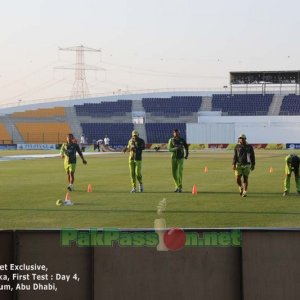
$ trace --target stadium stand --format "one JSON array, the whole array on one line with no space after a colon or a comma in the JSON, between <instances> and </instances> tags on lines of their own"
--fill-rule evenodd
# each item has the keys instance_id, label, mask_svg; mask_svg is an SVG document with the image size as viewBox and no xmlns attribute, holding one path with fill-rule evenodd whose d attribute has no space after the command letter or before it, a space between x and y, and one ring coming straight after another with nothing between
<instances>
[{"instance_id":1,"label":"stadium stand","mask_svg":"<svg viewBox=\"0 0 300 300\"><path fill-rule=\"evenodd\" d=\"M127 145L129 138L130 140L132 130L134 129L134 125L131 123L81 123L82 128L85 136L90 142L99 140L101 137L102 139L107 135L110 139L110 145L115 146Z\"/></svg>"},{"instance_id":2,"label":"stadium stand","mask_svg":"<svg viewBox=\"0 0 300 300\"><path fill-rule=\"evenodd\" d=\"M212 111L220 111L229 115L267 115L271 103L273 98L274 94L231 94L214 94L212 98Z\"/></svg>"},{"instance_id":3,"label":"stadium stand","mask_svg":"<svg viewBox=\"0 0 300 300\"><path fill-rule=\"evenodd\" d=\"M72 131L67 123L31 123L19 122L21 123L16 123L16 127L20 133L23 139L27 143L53 143L58 144L66 141L66 135Z\"/></svg>"},{"instance_id":4,"label":"stadium stand","mask_svg":"<svg viewBox=\"0 0 300 300\"><path fill-rule=\"evenodd\" d=\"M170 98L143 98L142 103L144 108L147 113L151 113L154 117L155 116L176 117L180 115L189 115L194 112L198 112L200 108L202 101L202 96L173 96Z\"/></svg>"},{"instance_id":5,"label":"stadium stand","mask_svg":"<svg viewBox=\"0 0 300 300\"><path fill-rule=\"evenodd\" d=\"M170 138L172 137L172 133L175 128L179 129L183 138L186 139L186 124L184 123L147 123L145 124L146 130L148 143L167 143Z\"/></svg>"},{"instance_id":6,"label":"stadium stand","mask_svg":"<svg viewBox=\"0 0 300 300\"><path fill-rule=\"evenodd\" d=\"M300 115L300 95L293 94L289 94L283 98L282 105L281 104L279 115Z\"/></svg>"},{"instance_id":7,"label":"stadium stand","mask_svg":"<svg viewBox=\"0 0 300 300\"><path fill-rule=\"evenodd\" d=\"M7 132L6 126L2 123L0 123L0 144L11 144L12 142L12 138L8 131Z\"/></svg>"},{"instance_id":8,"label":"stadium stand","mask_svg":"<svg viewBox=\"0 0 300 300\"><path fill-rule=\"evenodd\" d=\"M112 102L90 103L86 103L82 105L76 105L74 106L76 111L77 116L103 117L120 116L124 115L128 112L129 113L131 113L132 107L132 100L117 100L119 101Z\"/></svg>"},{"instance_id":9,"label":"stadium stand","mask_svg":"<svg viewBox=\"0 0 300 300\"><path fill-rule=\"evenodd\" d=\"M133 118L135 112L143 112L144 123L139 125L139 129L147 143L166 143L172 135L173 128L179 128L183 137L186 137L186 123L198 123L198 112L218 111L218 114L235 116L246 115L254 116L259 115L300 115L300 96L293 94L285 95L263 94L214 94L210 96L176 96L168 94L168 97L145 97L141 99L129 100L105 101L97 103L89 102L67 107L42 108L21 112L17 112L4 116L11 121L0 128L0 144L3 139L11 140L11 136L2 134L3 129L12 127L13 140L29 143L60 143L65 141L65 135L69 132L73 132L78 139L83 132L90 143L108 135L111 141L111 145L116 146L126 145L130 137L130 133L137 125Z\"/></svg>"},{"instance_id":10,"label":"stadium stand","mask_svg":"<svg viewBox=\"0 0 300 300\"><path fill-rule=\"evenodd\" d=\"M47 118L56 117L60 116L61 117L66 115L65 108L63 107L55 107L53 108L48 108L32 110L28 110L23 112L14 112L11 116L14 118Z\"/></svg>"}]
</instances>

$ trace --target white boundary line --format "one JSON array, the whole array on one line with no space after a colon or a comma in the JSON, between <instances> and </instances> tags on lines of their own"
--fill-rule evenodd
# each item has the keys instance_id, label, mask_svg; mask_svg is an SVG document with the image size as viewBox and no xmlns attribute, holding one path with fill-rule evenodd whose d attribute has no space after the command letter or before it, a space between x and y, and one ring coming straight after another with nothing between
<instances>
[{"instance_id":1,"label":"white boundary line","mask_svg":"<svg viewBox=\"0 0 300 300\"><path fill-rule=\"evenodd\" d=\"M21 155L5 156L1 157L0 155L0 162L3 161L25 160L33 159L50 158L56 157L60 157L60 154L34 154L32 155ZM83 154L84 156L95 155L104 155L119 154L122 152L84 152Z\"/></svg>"}]
</instances>

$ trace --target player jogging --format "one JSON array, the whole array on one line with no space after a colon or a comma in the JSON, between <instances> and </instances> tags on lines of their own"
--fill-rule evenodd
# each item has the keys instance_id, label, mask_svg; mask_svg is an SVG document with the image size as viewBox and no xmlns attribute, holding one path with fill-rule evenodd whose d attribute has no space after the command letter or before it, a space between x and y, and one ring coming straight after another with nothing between
<instances>
[{"instance_id":1,"label":"player jogging","mask_svg":"<svg viewBox=\"0 0 300 300\"><path fill-rule=\"evenodd\" d=\"M168 150L173 153L172 154L172 159L171 157L172 165L172 174L175 185L175 189L174 192L177 192L182 193L183 166L184 159L187 159L189 154L188 146L185 140L186 139L181 138L180 136L180 132L178 129L174 129L173 132L173 137L169 139L168 146Z\"/></svg>"},{"instance_id":2,"label":"player jogging","mask_svg":"<svg viewBox=\"0 0 300 300\"><path fill-rule=\"evenodd\" d=\"M144 140L139 137L139 135L138 131L134 130L133 132L132 130L132 137L129 141L127 146L123 150L124 154L127 150L130 152L129 157L129 167L131 182L132 188L131 193L135 193L136 191L136 181L140 182L139 183L139 192L143 192L145 190L144 189L142 181L142 175L141 171L142 167L142 152L145 148L145 144Z\"/></svg>"},{"instance_id":3,"label":"player jogging","mask_svg":"<svg viewBox=\"0 0 300 300\"><path fill-rule=\"evenodd\" d=\"M77 143L74 143L74 138L73 134L67 134L67 142L62 145L60 152L61 157L64 158L64 167L66 171L67 175L67 179L69 184L67 188L70 192L74 190L74 182L75 178L74 176L76 168L76 152L78 153L82 160L83 164L87 164L87 162L84 158L79 146Z\"/></svg>"},{"instance_id":4,"label":"player jogging","mask_svg":"<svg viewBox=\"0 0 300 300\"><path fill-rule=\"evenodd\" d=\"M293 154L291 154L285 157L285 159L286 164L285 165L285 172L284 187L284 191L283 196L287 196L289 194L290 190L290 182L292 173L294 172L296 187L296 189L299 196L300 194L300 182L299 169L300 159L297 155Z\"/></svg>"},{"instance_id":5,"label":"player jogging","mask_svg":"<svg viewBox=\"0 0 300 300\"><path fill-rule=\"evenodd\" d=\"M254 152L253 147L246 142L246 136L243 134L241 134L238 139L238 143L234 149L234 154L232 166L233 170L235 170L236 181L239 187L239 192L242 197L246 197L247 195L248 183L248 179L250 172L254 170L255 166L255 156ZM241 181L243 176L243 182Z\"/></svg>"}]
</instances>

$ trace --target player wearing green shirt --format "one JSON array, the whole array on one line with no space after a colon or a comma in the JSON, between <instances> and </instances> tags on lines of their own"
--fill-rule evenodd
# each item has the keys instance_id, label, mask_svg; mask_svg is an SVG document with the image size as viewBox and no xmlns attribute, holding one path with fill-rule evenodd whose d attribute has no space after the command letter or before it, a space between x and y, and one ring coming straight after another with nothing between
<instances>
[{"instance_id":1,"label":"player wearing green shirt","mask_svg":"<svg viewBox=\"0 0 300 300\"><path fill-rule=\"evenodd\" d=\"M297 155L293 154L291 154L285 157L285 159L286 164L285 165L285 172L284 187L284 191L283 196L287 196L289 194L290 190L290 182L292 173L294 172L295 177L296 189L299 196L300 194L300 182L299 169L300 159Z\"/></svg>"},{"instance_id":2,"label":"player wearing green shirt","mask_svg":"<svg viewBox=\"0 0 300 300\"><path fill-rule=\"evenodd\" d=\"M70 192L74 190L74 184L75 176L74 176L76 168L76 153L78 153L82 160L83 164L87 164L87 162L84 158L80 148L77 143L74 143L74 138L73 134L68 134L67 137L67 142L62 145L60 150L60 154L63 159L64 157L64 167L67 174L67 179L69 184L67 188Z\"/></svg>"},{"instance_id":3,"label":"player wearing green shirt","mask_svg":"<svg viewBox=\"0 0 300 300\"><path fill-rule=\"evenodd\" d=\"M252 146L246 142L246 136L243 134L241 134L238 139L238 143L234 149L234 154L232 166L233 170L235 171L236 181L239 187L239 192L242 197L246 197L247 195L248 183L248 179L250 172L254 170L255 166L255 156L254 151ZM243 182L241 181L243 177Z\"/></svg>"},{"instance_id":4,"label":"player wearing green shirt","mask_svg":"<svg viewBox=\"0 0 300 300\"><path fill-rule=\"evenodd\" d=\"M171 157L172 165L172 174L175 186L175 188L174 192L182 192L183 167L184 158L185 159L187 159L189 154L188 146L186 142L183 138L180 137L180 132L178 129L174 129L173 132L173 137L169 139L168 144L168 150L173 153L172 154L172 159Z\"/></svg>"},{"instance_id":5,"label":"player wearing green shirt","mask_svg":"<svg viewBox=\"0 0 300 300\"><path fill-rule=\"evenodd\" d=\"M136 191L136 181L140 182L139 183L139 192L143 192L144 190L143 184L142 181L142 172L141 174L142 166L142 152L145 148L145 144L144 140L139 137L139 133L135 130L133 131L132 132L132 137L129 141L127 147L123 148L123 152L129 151L129 166L131 182L132 188L131 193L135 193Z\"/></svg>"}]
</instances>

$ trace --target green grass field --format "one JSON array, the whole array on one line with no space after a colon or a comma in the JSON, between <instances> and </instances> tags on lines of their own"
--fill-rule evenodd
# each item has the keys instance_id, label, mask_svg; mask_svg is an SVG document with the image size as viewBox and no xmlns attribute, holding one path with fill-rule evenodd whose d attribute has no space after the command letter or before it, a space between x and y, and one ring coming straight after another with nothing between
<instances>
[{"instance_id":1,"label":"green grass field","mask_svg":"<svg viewBox=\"0 0 300 300\"><path fill-rule=\"evenodd\" d=\"M272 151L264 150L256 151L257 163L256 169L250 176L249 194L246 199L239 196L233 172L231 169L232 151L217 151L191 153L184 166L184 194L173 193L174 188L171 176L170 153L144 153L143 168L144 193L130 194L130 183L128 167L128 154L110 154L87 156L88 165L84 166L79 158L76 173L75 191L71 193L71 200L75 202L75 206L56 206L56 199L65 199L67 183L61 157L0 162L0 229L22 229L43 228L58 229L62 227L89 228L113 227L122 228L153 228L154 221L157 217L157 205L165 197L168 206L161 217L165 218L167 227L179 227L188 228L203 227L207 228L234 227L300 227L300 198L295 191L294 177L291 183L291 196L282 198L284 173L284 158L289 151ZM196 196L191 193L193 184L197 185L198 192ZM87 193L88 183L92 184L93 192ZM16 153L2 151L0 157ZM204 166L208 166L208 173L204 173ZM31 150L21 154L32 154ZM268 172L271 166L275 172Z\"/></svg>"}]
</instances>

